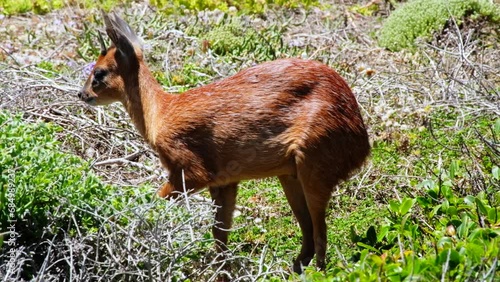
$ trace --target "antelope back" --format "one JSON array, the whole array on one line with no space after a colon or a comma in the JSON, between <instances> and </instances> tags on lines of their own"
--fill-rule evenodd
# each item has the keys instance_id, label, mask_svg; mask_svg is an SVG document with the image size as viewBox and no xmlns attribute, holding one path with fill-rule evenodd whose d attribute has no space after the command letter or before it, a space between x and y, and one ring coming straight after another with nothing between
<instances>
[{"instance_id":1,"label":"antelope back","mask_svg":"<svg viewBox=\"0 0 500 282\"><path fill-rule=\"evenodd\" d=\"M240 180L280 175L296 174L297 164L306 162L337 171L326 173L334 178L345 179L353 169L360 166L368 153L369 147L367 133L354 96L344 80L330 68L318 62L295 59L284 59L266 63L244 70L233 76L208 85L190 90L173 98L161 111L155 144L163 156L165 165L175 174L177 168L181 168L194 175L206 185L224 184Z\"/></svg>"}]
</instances>

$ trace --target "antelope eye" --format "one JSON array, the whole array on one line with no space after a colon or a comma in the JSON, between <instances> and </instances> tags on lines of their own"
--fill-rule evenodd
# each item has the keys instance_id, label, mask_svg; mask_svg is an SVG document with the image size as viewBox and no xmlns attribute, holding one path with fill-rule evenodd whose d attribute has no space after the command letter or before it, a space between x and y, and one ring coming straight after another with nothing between
<instances>
[{"instance_id":1,"label":"antelope eye","mask_svg":"<svg viewBox=\"0 0 500 282\"><path fill-rule=\"evenodd\" d=\"M103 83L103 81L105 77L108 73L108 71L104 69L95 69L94 71L92 85L93 87L97 87L99 84Z\"/></svg>"},{"instance_id":2,"label":"antelope eye","mask_svg":"<svg viewBox=\"0 0 500 282\"><path fill-rule=\"evenodd\" d=\"M98 81L99 82L101 82L107 74L108 73L107 70L103 69L98 69L94 70L94 79Z\"/></svg>"}]
</instances>

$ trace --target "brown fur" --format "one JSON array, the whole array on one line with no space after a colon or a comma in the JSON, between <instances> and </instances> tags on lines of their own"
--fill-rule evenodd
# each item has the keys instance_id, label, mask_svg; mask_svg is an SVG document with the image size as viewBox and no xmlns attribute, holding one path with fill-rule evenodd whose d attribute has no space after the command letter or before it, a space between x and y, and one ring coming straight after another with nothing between
<instances>
[{"instance_id":1,"label":"brown fur","mask_svg":"<svg viewBox=\"0 0 500 282\"><path fill-rule=\"evenodd\" d=\"M162 197L172 197L186 188L194 192L208 186L215 203L220 206L215 216L219 222L213 232L220 252L226 250L227 232L231 225L238 182L242 180L278 176L294 214L299 222L303 235L302 249L294 264L294 271L301 273L301 265L307 265L315 254L319 268L325 267L326 237L325 212L334 186L346 179L363 164L370 151L367 133L354 96L345 81L333 70L318 62L296 59L285 59L268 62L244 70L233 76L208 85L190 90L180 95L165 93L153 77L143 61L142 52L137 39L125 22L113 14L104 15L108 34L114 43L108 50L104 49L96 64L95 69L79 94L80 98L92 104L107 104L118 101L124 105L136 127L148 143L158 152L162 164L169 172L169 182L159 189L158 194ZM93 86L94 73L99 69L108 71L103 81Z\"/></svg>"}]
</instances>

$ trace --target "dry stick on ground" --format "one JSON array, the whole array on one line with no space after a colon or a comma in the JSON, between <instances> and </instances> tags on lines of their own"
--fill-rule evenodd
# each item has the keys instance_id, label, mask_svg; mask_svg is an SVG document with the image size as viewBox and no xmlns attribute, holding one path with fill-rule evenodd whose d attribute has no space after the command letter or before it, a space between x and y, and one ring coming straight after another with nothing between
<instances>
[{"instance_id":1,"label":"dry stick on ground","mask_svg":"<svg viewBox=\"0 0 500 282\"><path fill-rule=\"evenodd\" d=\"M132 161L131 160L135 159L144 153L144 151L140 151L131 154L127 156L120 158L115 158L102 161L94 163L93 166L102 166L116 164L122 164L131 165L145 170L149 172L153 172L155 170L154 169L140 163Z\"/></svg>"}]
</instances>

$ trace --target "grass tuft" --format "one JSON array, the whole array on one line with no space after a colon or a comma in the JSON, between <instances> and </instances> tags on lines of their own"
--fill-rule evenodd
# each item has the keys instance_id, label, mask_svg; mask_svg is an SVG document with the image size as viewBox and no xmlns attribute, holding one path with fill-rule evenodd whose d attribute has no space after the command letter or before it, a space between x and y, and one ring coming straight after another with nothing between
<instances>
[{"instance_id":1,"label":"grass tuft","mask_svg":"<svg viewBox=\"0 0 500 282\"><path fill-rule=\"evenodd\" d=\"M415 40L418 38L429 39L433 33L442 31L446 23L451 19L453 19L460 23L466 17L477 18L482 17L487 19L494 24L500 23L500 9L498 5L486 0L415 0L403 4L399 7L388 17L378 35L378 41L381 46L387 48L392 51L397 51L407 48L411 49L415 47Z\"/></svg>"}]
</instances>

